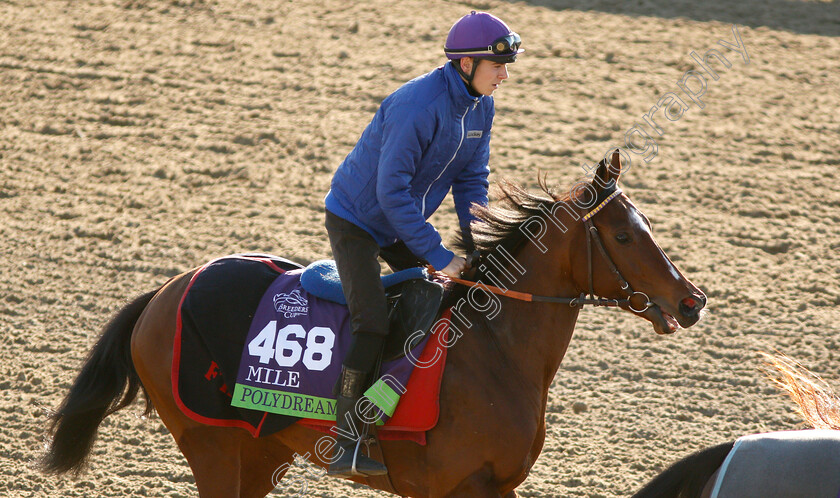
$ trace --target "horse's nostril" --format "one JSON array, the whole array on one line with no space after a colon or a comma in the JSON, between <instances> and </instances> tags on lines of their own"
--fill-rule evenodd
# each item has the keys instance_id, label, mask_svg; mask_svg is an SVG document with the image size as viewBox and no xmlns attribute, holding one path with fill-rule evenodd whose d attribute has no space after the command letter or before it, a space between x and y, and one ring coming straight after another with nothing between
<instances>
[{"instance_id":1,"label":"horse's nostril","mask_svg":"<svg viewBox=\"0 0 840 498\"><path fill-rule=\"evenodd\" d=\"M679 305L680 311L683 315L690 316L697 314L702 306L698 306L698 302L695 298L691 297L687 297L681 301Z\"/></svg>"}]
</instances>

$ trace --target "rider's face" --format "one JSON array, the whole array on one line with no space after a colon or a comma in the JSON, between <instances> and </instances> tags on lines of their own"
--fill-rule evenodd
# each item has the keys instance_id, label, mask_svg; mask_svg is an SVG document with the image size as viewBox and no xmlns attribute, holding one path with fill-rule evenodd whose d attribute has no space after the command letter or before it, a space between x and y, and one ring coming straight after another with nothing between
<instances>
[{"instance_id":1,"label":"rider's face","mask_svg":"<svg viewBox=\"0 0 840 498\"><path fill-rule=\"evenodd\" d=\"M472 64L479 63L472 81L473 88L482 95L489 96L494 92L509 75L507 68L507 64L494 62L489 60L480 60L470 59L467 63L470 67L464 71L469 74Z\"/></svg>"}]
</instances>

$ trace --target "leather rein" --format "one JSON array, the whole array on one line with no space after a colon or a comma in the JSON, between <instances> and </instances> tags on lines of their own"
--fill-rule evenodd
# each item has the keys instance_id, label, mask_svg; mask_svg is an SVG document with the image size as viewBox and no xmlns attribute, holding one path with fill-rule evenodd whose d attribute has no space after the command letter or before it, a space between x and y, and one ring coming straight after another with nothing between
<instances>
[{"instance_id":1,"label":"leather rein","mask_svg":"<svg viewBox=\"0 0 840 498\"><path fill-rule=\"evenodd\" d=\"M645 293L633 290L629 283L622 275L607 252L598 230L592 222L592 217L620 194L621 190L615 185L603 191L599 197L600 202L588 213L582 217L587 233L587 255L589 294L583 293L574 298L536 295L488 285L483 282L466 280L460 278L446 277L454 282L470 287L474 287L480 285L485 289L495 294L529 302L544 302L568 305L572 307L588 305L599 307L624 307L636 313L642 313L654 305ZM593 261L593 244L607 263L608 268L618 281L625 296L623 299L609 299L596 296L594 290ZM642 308L635 308L632 301L635 296L640 296L644 300Z\"/></svg>"}]
</instances>

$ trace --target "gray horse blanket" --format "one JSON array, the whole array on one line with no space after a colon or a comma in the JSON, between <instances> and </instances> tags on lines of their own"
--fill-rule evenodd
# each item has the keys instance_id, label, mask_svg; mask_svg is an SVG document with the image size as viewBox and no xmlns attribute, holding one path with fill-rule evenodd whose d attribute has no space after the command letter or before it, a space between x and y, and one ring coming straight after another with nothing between
<instances>
[{"instance_id":1,"label":"gray horse blanket","mask_svg":"<svg viewBox=\"0 0 840 498\"><path fill-rule=\"evenodd\" d=\"M840 498L840 430L802 430L755 434L739 438L721 466L711 492L711 498Z\"/></svg>"}]
</instances>

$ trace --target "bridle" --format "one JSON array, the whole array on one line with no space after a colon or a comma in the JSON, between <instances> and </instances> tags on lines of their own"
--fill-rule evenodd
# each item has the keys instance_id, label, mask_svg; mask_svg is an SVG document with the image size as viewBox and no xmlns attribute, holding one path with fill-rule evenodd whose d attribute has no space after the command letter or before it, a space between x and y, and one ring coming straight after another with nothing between
<instances>
[{"instance_id":1,"label":"bridle","mask_svg":"<svg viewBox=\"0 0 840 498\"><path fill-rule=\"evenodd\" d=\"M632 312L642 313L654 304L645 293L633 290L628 281L624 278L607 252L597 228L592 222L592 217L596 214L612 200L622 193L614 182L612 187L601 193L607 196L582 218L587 232L587 257L589 292L589 297L583 299L587 302L578 302L582 305L589 304L597 306L619 306L626 305ZM592 246L593 242L606 262L609 270L617 279L626 298L622 300L612 300L595 297L592 259ZM640 309L633 308L632 298L637 295L643 296L644 302L644 307ZM573 306L579 303L568 303ZM605 302L614 304L601 304ZM585 296L582 294L578 299Z\"/></svg>"},{"instance_id":2,"label":"bridle","mask_svg":"<svg viewBox=\"0 0 840 498\"><path fill-rule=\"evenodd\" d=\"M601 191L596 199L594 208L581 218L586 230L589 296L585 292L574 298L536 295L492 286L479 281L472 281L458 278L446 277L454 282L471 287L480 286L493 293L507 297L530 302L543 302L561 304L566 304L572 307L588 305L606 307L624 307L636 313L642 313L654 305L645 293L633 290L629 283L620 272L606 250L598 230L592 222L592 218L610 202L622 193L614 182L613 185ZM592 245L596 247L606 262L608 268L618 281L625 298L621 299L609 299L596 296L594 290L593 257ZM635 309L632 301L635 296L640 296L644 300L643 307Z\"/></svg>"}]
</instances>

